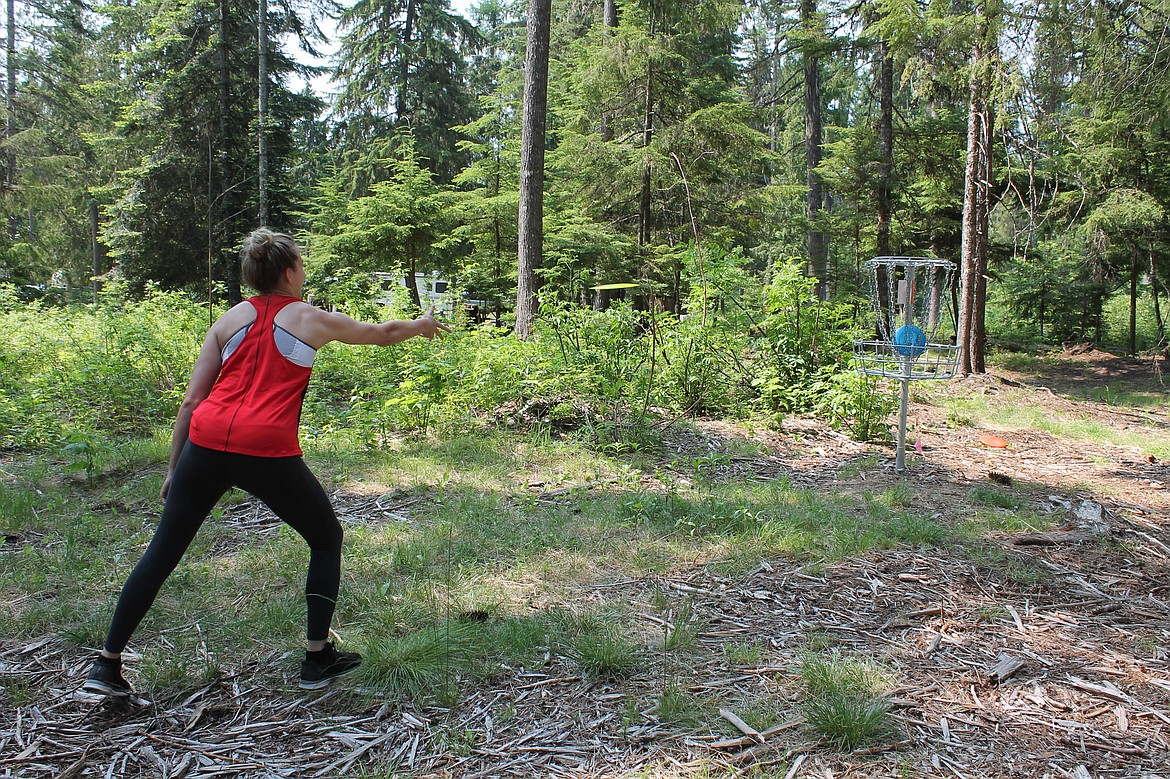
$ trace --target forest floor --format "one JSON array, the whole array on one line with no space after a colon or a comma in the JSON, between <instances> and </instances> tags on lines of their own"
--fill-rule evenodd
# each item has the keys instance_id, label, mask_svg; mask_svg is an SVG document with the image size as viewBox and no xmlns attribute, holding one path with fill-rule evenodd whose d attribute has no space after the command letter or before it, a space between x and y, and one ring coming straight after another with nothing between
<instances>
[{"instance_id":1,"label":"forest floor","mask_svg":"<svg viewBox=\"0 0 1170 779\"><path fill-rule=\"evenodd\" d=\"M627 777L1117 777L1170 778L1170 464L1141 445L1143 432L1170 430L1170 417L1157 365L1076 349L1044 361L915 390L906 476L894 472L892 446L858 443L811 420L788 419L779 431L759 431L716 420L673 429L666 443L675 456L723 453L718 466L726 479L785 479L814 491L842 495L910 486L909 509L952 526L986 523L993 510L976 499L983 488L1011 496L1017 512L1051 519L1042 529L992 522L974 545L874 551L823 564L777 558L735 577L705 565L582 586L582 601L645 603L662 587L686 595L701 630L696 640L714 651L663 660L652 673L613 683L591 681L563 660L501 677L468 692L450 709L392 704L350 695L343 684L311 694L254 683L275 660L264 656L178 701L106 702L77 692L87 667L85 657L53 636L22 643L0 638L0 669L36 669L36 701L0 714L0 777L336 777ZM897 682L886 694L897 733L857 752L839 751L819 743L801 721L798 651L813 638L834 652L878 657ZM663 687L677 670L689 693L718 708L724 728L679 726L631 710L630 686ZM730 664L718 647L750 641L766 649L761 664ZM775 726L758 731L741 723L760 700L780 709ZM1068 436L1044 419L1089 425L1098 436ZM340 493L339 514L363 512L368 497ZM1032 409L1040 423L997 412L1001 404ZM1146 401L1121 405L1104 402L1121 395ZM948 399L978 402L971 415ZM980 439L993 434L1007 447L990 447Z\"/></svg>"}]
</instances>

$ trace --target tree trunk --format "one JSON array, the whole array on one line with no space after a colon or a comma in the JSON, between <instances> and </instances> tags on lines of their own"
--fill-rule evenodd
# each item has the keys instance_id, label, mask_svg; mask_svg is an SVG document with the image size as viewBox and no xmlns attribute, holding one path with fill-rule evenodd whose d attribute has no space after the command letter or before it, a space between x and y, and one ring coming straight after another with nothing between
<instances>
[{"instance_id":1,"label":"tree trunk","mask_svg":"<svg viewBox=\"0 0 1170 779\"><path fill-rule=\"evenodd\" d=\"M11 140L16 133L15 114L16 76L16 54L15 37L16 29L14 0L7 0L6 9L6 86L5 103L6 111L5 140ZM3 189L6 194L14 190L16 175L16 158L11 146L6 144L4 154Z\"/></svg>"},{"instance_id":2,"label":"tree trunk","mask_svg":"<svg viewBox=\"0 0 1170 779\"><path fill-rule=\"evenodd\" d=\"M962 375L984 372L986 278L990 197L992 122L989 101L993 57L990 51L992 42L986 6L976 6L976 32L972 45L967 148L962 229L962 246L958 328L959 370Z\"/></svg>"},{"instance_id":3,"label":"tree trunk","mask_svg":"<svg viewBox=\"0 0 1170 779\"><path fill-rule=\"evenodd\" d=\"M407 113L406 98L410 64L410 48L413 37L413 29L417 13L416 0L407 0L406 15L404 22L402 46L400 53L399 66L399 83L395 101L396 123L401 124Z\"/></svg>"},{"instance_id":4,"label":"tree trunk","mask_svg":"<svg viewBox=\"0 0 1170 779\"><path fill-rule=\"evenodd\" d=\"M418 288L417 265L415 257L412 251L408 258L408 267L404 274L404 282L407 289L410 301L416 310L422 310L421 300L421 296Z\"/></svg>"},{"instance_id":5,"label":"tree trunk","mask_svg":"<svg viewBox=\"0 0 1170 779\"><path fill-rule=\"evenodd\" d=\"M604 32L608 35L612 34L612 31L618 27L619 23L619 18L616 4L616 0L605 0L603 8L603 24ZM601 117L600 135L605 143L613 140L614 134L610 122L611 118L610 113L604 112Z\"/></svg>"},{"instance_id":6,"label":"tree trunk","mask_svg":"<svg viewBox=\"0 0 1170 779\"><path fill-rule=\"evenodd\" d=\"M537 271L542 265L543 233L543 202L546 116L551 15L551 0L529 0L522 123L521 169L520 173L518 279L515 334L523 340L531 336L538 307L538 286Z\"/></svg>"},{"instance_id":7,"label":"tree trunk","mask_svg":"<svg viewBox=\"0 0 1170 779\"><path fill-rule=\"evenodd\" d=\"M220 58L218 143L219 147L219 185L215 194L222 214L235 214L233 188L229 176L229 167L231 160L229 127L231 62L229 42L232 36L229 0L220 0L220 31L219 52ZM234 305L242 301L240 269L234 252L223 250L230 242L226 232L230 227L231 217L215 219L216 211L209 203L209 212L217 227L214 231L215 240L220 246L218 253L225 272L225 285L229 304Z\"/></svg>"},{"instance_id":8,"label":"tree trunk","mask_svg":"<svg viewBox=\"0 0 1170 779\"><path fill-rule=\"evenodd\" d=\"M605 34L612 35L614 30L619 26L619 15L616 0L604 0L602 21ZM612 117L610 112L603 112L601 118L600 135L603 142L611 142L614 138L614 132L611 123ZM594 310L600 311L605 309L609 303L609 296L605 290L595 290L593 295L592 306ZM594 280L600 280L602 276L599 268L594 266Z\"/></svg>"},{"instance_id":9,"label":"tree trunk","mask_svg":"<svg viewBox=\"0 0 1170 779\"><path fill-rule=\"evenodd\" d=\"M891 185L893 162L893 61L888 42L882 40L879 45L878 93L879 101L878 135L879 151L879 165L876 197L877 203L876 256L890 256L889 235L892 218L891 195ZM878 267L876 281L876 292L879 311L888 312L890 304L887 274L888 268ZM893 333L883 334L880 321L876 331L876 339L892 338Z\"/></svg>"},{"instance_id":10,"label":"tree trunk","mask_svg":"<svg viewBox=\"0 0 1170 779\"><path fill-rule=\"evenodd\" d=\"M1166 327L1162 314L1159 300L1158 287L1154 250L1151 244L1148 253L1151 293L1157 330L1157 349L1164 352L1167 348L1167 340Z\"/></svg>"},{"instance_id":11,"label":"tree trunk","mask_svg":"<svg viewBox=\"0 0 1170 779\"><path fill-rule=\"evenodd\" d=\"M1128 354L1132 356L1137 354L1137 305L1140 271L1137 248L1136 246L1131 248L1131 264L1129 298L1129 341Z\"/></svg>"},{"instance_id":12,"label":"tree trunk","mask_svg":"<svg viewBox=\"0 0 1170 779\"><path fill-rule=\"evenodd\" d=\"M889 240L892 217L891 194L891 185L893 162L893 86L894 62L887 42L883 39L879 45L879 118L878 137L880 158L877 187L877 220L876 253L880 256L888 256L890 252Z\"/></svg>"},{"instance_id":13,"label":"tree trunk","mask_svg":"<svg viewBox=\"0 0 1170 779\"><path fill-rule=\"evenodd\" d=\"M90 199L89 204L90 238L91 240L93 271L93 285L95 300L102 289L101 275L104 271L104 249L99 240L99 216L97 200Z\"/></svg>"},{"instance_id":14,"label":"tree trunk","mask_svg":"<svg viewBox=\"0 0 1170 779\"><path fill-rule=\"evenodd\" d=\"M604 0L603 13L603 23L606 28L616 28L619 24L619 17L616 0Z\"/></svg>"},{"instance_id":15,"label":"tree trunk","mask_svg":"<svg viewBox=\"0 0 1170 779\"><path fill-rule=\"evenodd\" d=\"M652 217L651 169L649 159L644 159L643 164L639 201L638 242L639 249L649 243L652 228L651 223ZM643 149L648 149L653 140L654 126L654 71L652 61L647 64L644 106ZM651 6L649 24L649 38L653 38L656 31L654 14Z\"/></svg>"},{"instance_id":16,"label":"tree trunk","mask_svg":"<svg viewBox=\"0 0 1170 779\"><path fill-rule=\"evenodd\" d=\"M819 82L819 57L814 48L814 44L810 43L804 54L805 141L807 194L806 213L808 224L807 242L808 256L808 273L817 279L816 294L820 300L828 300L829 286L825 235L814 227L823 205L823 187L815 169L821 160L822 148L822 131L821 98ZM800 10L802 27L810 36L816 21L817 0L801 0Z\"/></svg>"},{"instance_id":17,"label":"tree trunk","mask_svg":"<svg viewBox=\"0 0 1170 779\"><path fill-rule=\"evenodd\" d=\"M267 136L269 87L268 74L268 0L258 0L258 129L257 138L258 160L258 221L260 226L267 226L269 221L267 180L268 176L268 159Z\"/></svg>"}]
</instances>

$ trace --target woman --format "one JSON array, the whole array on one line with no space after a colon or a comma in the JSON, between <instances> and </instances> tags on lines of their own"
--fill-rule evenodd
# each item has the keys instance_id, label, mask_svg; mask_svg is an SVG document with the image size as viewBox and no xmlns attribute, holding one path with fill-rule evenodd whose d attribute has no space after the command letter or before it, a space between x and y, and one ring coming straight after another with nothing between
<instances>
[{"instance_id":1,"label":"woman","mask_svg":"<svg viewBox=\"0 0 1170 779\"><path fill-rule=\"evenodd\" d=\"M337 651L327 639L339 589L342 530L324 490L303 461L297 433L301 406L316 351L333 340L353 344L391 345L419 335L429 339L451 330L429 313L415 320L368 324L306 304L300 298L306 276L299 248L290 236L260 228L247 237L240 252L243 279L259 294L226 311L208 330L175 422L169 466L160 492L165 504L157 532L123 587L102 651L94 662L83 689L112 696L127 696L133 691L121 674L121 653L212 508L227 490L237 486L260 499L307 541L310 551L306 588L307 617L306 650L299 686L315 690L361 665L359 654Z\"/></svg>"}]
</instances>

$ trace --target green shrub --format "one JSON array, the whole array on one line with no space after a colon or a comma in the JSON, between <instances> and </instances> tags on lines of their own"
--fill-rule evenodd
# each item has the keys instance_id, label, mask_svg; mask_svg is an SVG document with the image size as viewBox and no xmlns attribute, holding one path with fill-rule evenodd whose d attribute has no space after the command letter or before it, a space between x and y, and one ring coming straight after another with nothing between
<instances>
[{"instance_id":1,"label":"green shrub","mask_svg":"<svg viewBox=\"0 0 1170 779\"><path fill-rule=\"evenodd\" d=\"M847 370L828 370L820 373L808 386L809 393L813 395L812 408L818 416L836 427L845 427L853 439L860 441L888 440L890 436L889 417L897 408L897 402L892 392L868 376Z\"/></svg>"},{"instance_id":2,"label":"green shrub","mask_svg":"<svg viewBox=\"0 0 1170 779\"><path fill-rule=\"evenodd\" d=\"M845 370L852 332L850 306L812 300L810 283L796 263L778 264L768 285L761 286L740 254L708 246L701 252L689 247L670 259L684 266L687 314L638 311L622 300L603 311L553 301L542 309L534 337L523 341L497 328L464 325L445 339L409 341L393 348L328 346L319 352L302 413L302 432L310 442L341 434L366 447L380 446L395 432L464 428L474 417L575 431L606 451L656 448L663 420L687 414L739 414L757 403L769 410L813 410L864 439L882 434L889 399ZM219 312L183 294L151 290L136 302L114 289L94 304L55 306L18 300L10 287L0 289L0 324L8 336L0 348L0 448L33 450L63 447L65 437L142 436L171 423L210 319ZM365 321L405 315L373 304L366 283L332 275L319 281L350 314Z\"/></svg>"},{"instance_id":3,"label":"green shrub","mask_svg":"<svg viewBox=\"0 0 1170 779\"><path fill-rule=\"evenodd\" d=\"M0 325L9 336L0 347L0 362L4 367L0 381L0 417L3 421L3 445L15 448L40 448L60 440L65 429L73 433L94 431L121 436L141 436L172 419L206 328L207 310L180 294L151 291L143 300L129 303L107 296L95 304L54 307L24 302L0 312Z\"/></svg>"}]
</instances>

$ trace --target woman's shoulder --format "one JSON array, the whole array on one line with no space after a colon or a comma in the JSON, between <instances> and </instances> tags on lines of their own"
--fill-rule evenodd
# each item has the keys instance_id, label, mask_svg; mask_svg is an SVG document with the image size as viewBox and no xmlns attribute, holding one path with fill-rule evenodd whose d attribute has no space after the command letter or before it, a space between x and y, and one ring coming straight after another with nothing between
<instances>
[{"instance_id":1,"label":"woman's shoulder","mask_svg":"<svg viewBox=\"0 0 1170 779\"><path fill-rule=\"evenodd\" d=\"M230 335L242 327L246 326L255 320L257 315L256 309L250 301L246 300L237 304L222 314L212 327L212 329Z\"/></svg>"}]
</instances>

